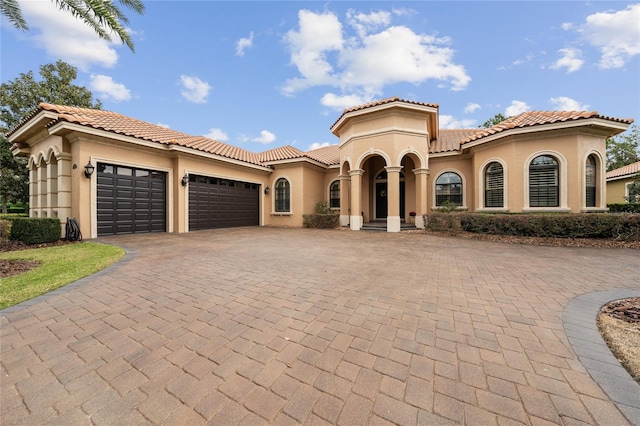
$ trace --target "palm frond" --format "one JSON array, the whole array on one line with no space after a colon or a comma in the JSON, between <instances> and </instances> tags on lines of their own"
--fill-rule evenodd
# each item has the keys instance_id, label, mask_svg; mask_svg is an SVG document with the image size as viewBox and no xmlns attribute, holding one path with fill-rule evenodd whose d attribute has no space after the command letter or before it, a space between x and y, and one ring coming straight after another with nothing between
<instances>
[{"instance_id":1,"label":"palm frond","mask_svg":"<svg viewBox=\"0 0 640 426\"><path fill-rule=\"evenodd\" d=\"M29 30L28 26L21 13L21 10L17 0L0 0L0 13L6 17L13 25L16 29Z\"/></svg>"}]
</instances>

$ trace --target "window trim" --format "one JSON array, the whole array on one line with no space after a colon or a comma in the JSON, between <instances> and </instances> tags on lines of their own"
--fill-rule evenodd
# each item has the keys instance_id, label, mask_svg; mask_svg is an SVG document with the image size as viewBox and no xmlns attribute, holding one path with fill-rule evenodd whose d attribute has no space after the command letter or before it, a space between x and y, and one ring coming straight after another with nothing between
<instances>
[{"instance_id":1,"label":"window trim","mask_svg":"<svg viewBox=\"0 0 640 426\"><path fill-rule=\"evenodd\" d=\"M273 188L272 206L272 210L271 215L276 216L280 215L281 216L293 215L292 202L292 186L291 181L288 177L284 176L278 176L274 181ZM288 193L289 199L289 210L278 211L277 208L278 188L277 186L279 181L285 180L288 184L289 194Z\"/></svg>"},{"instance_id":2,"label":"window trim","mask_svg":"<svg viewBox=\"0 0 640 426\"><path fill-rule=\"evenodd\" d=\"M539 151L534 153L525 160L524 167L524 197L523 204L524 202L523 212L567 212L571 211L567 204L567 162L564 156L556 151L544 150L546 151ZM558 176L559 182L558 186L559 198L559 206L555 207L530 207L530 200L529 182L530 172L530 165L533 160L540 156L550 156L556 159L558 163Z\"/></svg>"},{"instance_id":3,"label":"window trim","mask_svg":"<svg viewBox=\"0 0 640 426\"><path fill-rule=\"evenodd\" d=\"M341 189L342 191L341 184L341 180L339 179L335 179L330 182L328 188L328 195L329 205L332 210L340 210L341 206L340 207L341 201ZM335 199L331 197L332 193L332 187L336 182L338 185L338 196L337 200L338 202L338 206L336 207L332 206L331 203Z\"/></svg>"},{"instance_id":4,"label":"window trim","mask_svg":"<svg viewBox=\"0 0 640 426\"><path fill-rule=\"evenodd\" d=\"M508 182L507 163L500 158L495 157L486 160L481 166L478 172L478 206L477 211L486 212L509 212L508 203ZM494 162L501 164L503 169L503 207L486 207L485 202L485 185L486 169Z\"/></svg>"},{"instance_id":5,"label":"window trim","mask_svg":"<svg viewBox=\"0 0 640 426\"><path fill-rule=\"evenodd\" d=\"M467 195L467 182L465 176L462 172L457 169L452 168L448 168L440 171L437 175L435 179L433 179L432 190L432 207L431 209L436 211L441 209L443 206L437 205L437 194L436 190L437 186L437 181L443 174L448 173L454 173L458 175L461 179L462 183L462 189L461 196L462 204L456 207L456 210L468 210L467 201L466 203Z\"/></svg>"}]
</instances>

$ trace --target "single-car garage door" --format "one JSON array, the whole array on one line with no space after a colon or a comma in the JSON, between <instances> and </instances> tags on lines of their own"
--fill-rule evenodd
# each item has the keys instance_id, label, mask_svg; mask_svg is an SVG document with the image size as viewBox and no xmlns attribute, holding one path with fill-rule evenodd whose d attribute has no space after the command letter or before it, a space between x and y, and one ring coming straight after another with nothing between
<instances>
[{"instance_id":1,"label":"single-car garage door","mask_svg":"<svg viewBox=\"0 0 640 426\"><path fill-rule=\"evenodd\" d=\"M119 234L157 232L164 232L166 228L166 173L162 172L124 166L98 163L97 168L97 232L99 236Z\"/></svg>"},{"instance_id":2,"label":"single-car garage door","mask_svg":"<svg viewBox=\"0 0 640 426\"><path fill-rule=\"evenodd\" d=\"M203 176L189 175L189 230L195 230L259 225L259 185L257 184Z\"/></svg>"}]
</instances>

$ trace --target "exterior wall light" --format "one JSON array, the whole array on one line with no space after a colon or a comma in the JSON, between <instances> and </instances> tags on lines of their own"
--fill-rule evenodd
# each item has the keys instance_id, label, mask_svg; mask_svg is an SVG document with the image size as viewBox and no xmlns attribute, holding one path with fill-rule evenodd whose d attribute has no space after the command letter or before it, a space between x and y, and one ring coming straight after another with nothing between
<instances>
[{"instance_id":1,"label":"exterior wall light","mask_svg":"<svg viewBox=\"0 0 640 426\"><path fill-rule=\"evenodd\" d=\"M84 170L85 176L90 179L95 169L95 168L91 163L90 161L85 165Z\"/></svg>"},{"instance_id":2,"label":"exterior wall light","mask_svg":"<svg viewBox=\"0 0 640 426\"><path fill-rule=\"evenodd\" d=\"M270 193L270 188L267 186L264 190L264 194L267 195Z\"/></svg>"},{"instance_id":3,"label":"exterior wall light","mask_svg":"<svg viewBox=\"0 0 640 426\"><path fill-rule=\"evenodd\" d=\"M182 177L181 182L182 186L185 187L186 187L189 181L189 177L188 174L186 174Z\"/></svg>"}]
</instances>

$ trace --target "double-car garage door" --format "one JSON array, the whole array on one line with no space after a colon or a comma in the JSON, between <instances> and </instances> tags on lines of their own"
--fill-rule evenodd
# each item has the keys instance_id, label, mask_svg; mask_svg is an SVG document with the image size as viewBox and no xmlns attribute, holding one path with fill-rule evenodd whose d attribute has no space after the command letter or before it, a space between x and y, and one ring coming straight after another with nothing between
<instances>
[{"instance_id":1,"label":"double-car garage door","mask_svg":"<svg viewBox=\"0 0 640 426\"><path fill-rule=\"evenodd\" d=\"M102 163L97 164L97 230L98 236L121 234L157 232L166 232L167 192L167 172ZM189 230L194 230L259 225L259 185L251 183L195 175L191 175L188 187L189 195Z\"/></svg>"},{"instance_id":2,"label":"double-car garage door","mask_svg":"<svg viewBox=\"0 0 640 426\"><path fill-rule=\"evenodd\" d=\"M189 175L189 230L195 230L259 225L259 184L203 176Z\"/></svg>"}]
</instances>

